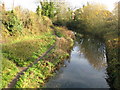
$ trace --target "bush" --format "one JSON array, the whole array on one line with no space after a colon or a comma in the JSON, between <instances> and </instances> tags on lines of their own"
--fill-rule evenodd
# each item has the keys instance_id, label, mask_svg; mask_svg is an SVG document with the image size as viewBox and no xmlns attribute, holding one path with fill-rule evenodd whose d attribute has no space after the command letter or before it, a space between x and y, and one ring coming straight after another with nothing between
<instances>
[{"instance_id":1,"label":"bush","mask_svg":"<svg viewBox=\"0 0 120 90\"><path fill-rule=\"evenodd\" d=\"M19 19L17 17L14 13L13 11L9 11L4 13L2 22L10 33L12 35L17 32L20 32L22 30L23 26Z\"/></svg>"},{"instance_id":2,"label":"bush","mask_svg":"<svg viewBox=\"0 0 120 90\"><path fill-rule=\"evenodd\" d=\"M66 27L67 25L67 28L76 32L80 33L84 33L86 31L87 27L86 23L84 22L86 21L78 20L69 20L71 21L67 22Z\"/></svg>"}]
</instances>

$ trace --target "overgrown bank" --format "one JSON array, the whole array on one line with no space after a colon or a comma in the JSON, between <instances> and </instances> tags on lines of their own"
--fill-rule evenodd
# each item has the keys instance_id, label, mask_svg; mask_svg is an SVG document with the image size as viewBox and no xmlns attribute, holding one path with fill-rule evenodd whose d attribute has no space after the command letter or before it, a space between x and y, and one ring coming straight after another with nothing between
<instances>
[{"instance_id":1,"label":"overgrown bank","mask_svg":"<svg viewBox=\"0 0 120 90\"><path fill-rule=\"evenodd\" d=\"M107 52L108 66L107 71L109 76L107 80L109 83L111 87L111 88L115 88L119 90L120 86L120 55L119 57L120 53L120 40L119 42L120 37L117 38L112 40L108 40L110 41L106 42L107 48Z\"/></svg>"},{"instance_id":2,"label":"overgrown bank","mask_svg":"<svg viewBox=\"0 0 120 90\"><path fill-rule=\"evenodd\" d=\"M48 55L38 62L37 64L33 65L33 67L29 68L20 78L17 82L18 83L14 86L17 88L36 88L43 87L47 81L49 77L53 76L56 73L54 72L61 64L62 62L63 64L63 60L69 56L69 51L73 45L73 40L74 36L71 31L68 31L61 28L57 28L58 31L60 35L64 35L60 37L57 37L56 40L56 44L55 48L51 51L50 51ZM65 32L67 32L66 34L65 36Z\"/></svg>"},{"instance_id":3,"label":"overgrown bank","mask_svg":"<svg viewBox=\"0 0 120 90\"><path fill-rule=\"evenodd\" d=\"M44 53L56 42L56 46L55 46L54 50L50 51L48 55L37 63L31 67L20 77L15 86L17 88L38 88L43 87L44 83L45 83L47 78L53 75L54 71L59 65L63 60L69 56L69 52L73 44L74 34L73 32L68 30L65 28L61 27L57 27L51 28L52 22L48 17L44 16L40 16L33 12L29 11L27 11L18 7L15 8L15 9L11 11L7 11L3 10L2 13L2 27L3 27L1 32L2 34L2 40L0 41L2 46L2 52L3 56L2 63L2 84L1 88L6 88L10 82L14 79L18 72L19 72L24 68L31 64L39 57ZM54 35L54 29L55 31L55 32L57 36Z\"/></svg>"},{"instance_id":4,"label":"overgrown bank","mask_svg":"<svg viewBox=\"0 0 120 90\"><path fill-rule=\"evenodd\" d=\"M7 87L7 85L22 68L25 68L32 63L45 52L56 42L56 46L54 50L52 50L48 56L40 61L39 62L38 64L34 65L27 70L24 75L22 75L15 86L19 88L24 87L42 87L46 81L48 77L52 76L55 69L58 64L62 59L67 57L69 55L68 53L73 43L73 40L74 34L66 29L62 27L62 28L57 27L51 28L52 22L56 25L69 27L67 28L72 30L85 35L90 34L88 35L96 36L102 38L105 42L107 47L108 63L109 64L108 71L110 86L113 87L118 88L120 84L119 75L119 69L120 63L118 55L119 45L119 38L117 34L120 33L118 30L118 19L117 14L118 16L117 9L117 3L115 8L114 13L113 13L105 9L104 6L100 5L101 4L88 3L81 8L78 9L74 11L67 7L67 5L63 2L64 3L44 2L40 2L41 6L41 8L38 6L36 13L28 10L23 9L20 7L15 7L14 10L10 11L6 11L4 6L3 8L0 12L2 13L2 25L3 29L1 32L3 37L0 41L2 44L3 48L2 49L3 59L6 63L10 63L13 64L9 67L10 66L5 66L7 68L4 68L4 64L3 65L2 74L4 75L2 79L3 83L4 83L2 87ZM14 68L16 68L14 74L10 73ZM12 78L8 78L8 75L12 76L10 77ZM57 37L53 34L56 33ZM49 19L51 17L52 21ZM42 71L44 70L45 72ZM32 79L35 78L37 79Z\"/></svg>"}]
</instances>

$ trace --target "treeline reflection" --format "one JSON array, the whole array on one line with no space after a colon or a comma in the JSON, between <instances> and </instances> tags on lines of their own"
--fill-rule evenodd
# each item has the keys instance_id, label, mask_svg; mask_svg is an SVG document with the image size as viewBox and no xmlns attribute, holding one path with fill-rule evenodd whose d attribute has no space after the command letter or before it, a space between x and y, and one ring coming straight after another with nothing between
<instances>
[{"instance_id":1,"label":"treeline reflection","mask_svg":"<svg viewBox=\"0 0 120 90\"><path fill-rule=\"evenodd\" d=\"M103 43L98 40L91 38L87 38L87 37L83 39L81 39L78 37L76 38L81 40L76 40L79 41L80 47L80 53L82 54L83 53L85 57L85 59L86 57L88 61L96 70L100 70L107 65L106 62L106 57L105 52L106 54L105 50L105 46L104 43Z\"/></svg>"}]
</instances>

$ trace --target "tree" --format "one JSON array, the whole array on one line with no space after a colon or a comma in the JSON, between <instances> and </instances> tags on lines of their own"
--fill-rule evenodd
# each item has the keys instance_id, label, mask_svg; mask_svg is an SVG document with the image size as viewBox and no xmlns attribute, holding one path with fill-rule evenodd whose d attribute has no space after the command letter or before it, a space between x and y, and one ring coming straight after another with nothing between
<instances>
[{"instance_id":1,"label":"tree","mask_svg":"<svg viewBox=\"0 0 120 90\"><path fill-rule=\"evenodd\" d=\"M41 9L42 9L41 14L50 18L53 18L55 15L55 8L56 10L54 2L50 2L46 0L42 1L40 1Z\"/></svg>"},{"instance_id":2,"label":"tree","mask_svg":"<svg viewBox=\"0 0 120 90\"><path fill-rule=\"evenodd\" d=\"M108 22L108 17L109 19L112 15L112 13L107 10L106 10L105 6L100 4L94 3L88 3L85 7L85 5L81 8L76 10L75 13L75 20L73 21L77 22L75 21L82 23L80 24L85 23L83 24L87 26L83 29L81 25L78 23L78 25L80 25L79 31L80 30L85 30L83 31L95 34L99 34L101 35L105 33L106 31L105 27L107 20ZM110 19L109 20L110 22Z\"/></svg>"},{"instance_id":3,"label":"tree","mask_svg":"<svg viewBox=\"0 0 120 90\"><path fill-rule=\"evenodd\" d=\"M40 16L41 14L41 10L39 5L36 10L37 15Z\"/></svg>"},{"instance_id":4,"label":"tree","mask_svg":"<svg viewBox=\"0 0 120 90\"><path fill-rule=\"evenodd\" d=\"M53 19L53 23L56 25L62 26L66 26L67 22L69 22L72 18L73 11L69 8L69 6L67 2L64 1L66 0L61 1L63 2L56 2L55 4L56 10L56 14L54 18Z\"/></svg>"}]
</instances>

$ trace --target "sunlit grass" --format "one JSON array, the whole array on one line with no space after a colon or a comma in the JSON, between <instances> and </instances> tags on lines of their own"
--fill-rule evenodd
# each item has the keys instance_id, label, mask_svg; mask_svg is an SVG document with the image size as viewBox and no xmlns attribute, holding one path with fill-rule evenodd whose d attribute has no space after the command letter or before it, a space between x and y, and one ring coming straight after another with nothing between
<instances>
[{"instance_id":1,"label":"sunlit grass","mask_svg":"<svg viewBox=\"0 0 120 90\"><path fill-rule=\"evenodd\" d=\"M19 71L19 70L14 63L6 58L3 57L2 62L2 87L0 87L0 88L4 88L7 87L7 86L9 83L16 75Z\"/></svg>"},{"instance_id":2,"label":"sunlit grass","mask_svg":"<svg viewBox=\"0 0 120 90\"><path fill-rule=\"evenodd\" d=\"M44 35L40 36L36 36L36 38L34 37L35 38L31 38L33 37L29 38L23 40L15 41L9 44L3 45L2 51L4 56L15 62L18 66L26 66L33 62L36 58L41 56L42 54L46 52L49 47L50 49L50 46L55 42L55 38L51 33L47 33Z\"/></svg>"},{"instance_id":3,"label":"sunlit grass","mask_svg":"<svg viewBox=\"0 0 120 90\"><path fill-rule=\"evenodd\" d=\"M61 37L57 37L56 40L56 44L55 48L50 51L43 59L38 62L38 64L36 64L29 68L24 74L25 75L22 75L15 86L17 88L40 88L44 86L47 81L47 79L54 75L55 74L54 71L64 60L66 58L69 56L69 50L70 50L72 46L70 45L73 45L73 39L72 41L73 37L72 39L71 36L73 33L72 33L69 35L66 34L69 34L68 33L62 33L66 31L67 32L67 29L58 28L57 31L58 29L57 33L58 31L60 35L61 33ZM68 35L67 36L63 36L66 35Z\"/></svg>"}]
</instances>

